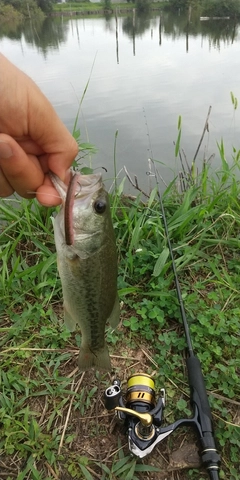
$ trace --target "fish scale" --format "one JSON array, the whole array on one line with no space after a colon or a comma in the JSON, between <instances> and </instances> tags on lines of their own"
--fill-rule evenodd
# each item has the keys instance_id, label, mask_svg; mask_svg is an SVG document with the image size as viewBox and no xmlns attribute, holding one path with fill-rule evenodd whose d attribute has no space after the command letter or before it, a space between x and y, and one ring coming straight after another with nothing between
<instances>
[{"instance_id":1,"label":"fish scale","mask_svg":"<svg viewBox=\"0 0 240 480\"><path fill-rule=\"evenodd\" d=\"M120 312L117 291L117 258L116 245L110 210L109 199L102 182L101 174L83 175L79 173L74 173L68 187L55 175L51 173L51 179L63 202L60 211L54 220L54 233L58 262L58 268L61 280L63 292L65 324L72 331L79 325L82 336L82 340L79 355L79 370L86 370L92 367L97 369L110 370L111 366L108 350L105 341L105 327L107 320L114 329L119 321Z\"/></svg>"}]
</instances>

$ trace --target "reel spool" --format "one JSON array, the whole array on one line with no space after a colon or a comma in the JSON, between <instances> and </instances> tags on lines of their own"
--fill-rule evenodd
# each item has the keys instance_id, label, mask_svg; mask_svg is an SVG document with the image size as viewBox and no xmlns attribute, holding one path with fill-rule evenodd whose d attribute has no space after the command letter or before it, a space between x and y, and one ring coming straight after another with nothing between
<instances>
[{"instance_id":1,"label":"reel spool","mask_svg":"<svg viewBox=\"0 0 240 480\"><path fill-rule=\"evenodd\" d=\"M153 379L147 374L141 373L137 373L128 378L127 382L126 401L126 407L135 410L139 412L147 412L155 407L156 403L155 398L155 383Z\"/></svg>"},{"instance_id":2,"label":"reel spool","mask_svg":"<svg viewBox=\"0 0 240 480\"><path fill-rule=\"evenodd\" d=\"M156 405L155 396L155 382L149 375L141 373L137 373L128 378L127 382L126 401L126 407L131 410L140 413L145 413L149 412L154 409ZM135 432L139 439L144 440L150 440L154 435L153 419L152 418L147 421L143 421L143 418L137 417L141 420L135 425Z\"/></svg>"}]
</instances>

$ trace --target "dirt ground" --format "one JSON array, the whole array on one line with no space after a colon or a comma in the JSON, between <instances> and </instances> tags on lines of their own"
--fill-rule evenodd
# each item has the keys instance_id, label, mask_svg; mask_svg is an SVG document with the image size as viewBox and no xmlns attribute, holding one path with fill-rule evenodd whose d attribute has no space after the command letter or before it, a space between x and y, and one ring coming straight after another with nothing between
<instances>
[{"instance_id":1,"label":"dirt ground","mask_svg":"<svg viewBox=\"0 0 240 480\"><path fill-rule=\"evenodd\" d=\"M80 373L77 367L77 350L73 351L72 358L60 367L60 376L72 378L71 389L73 393L54 421L50 431L57 429L59 433L59 440L57 460L54 465L49 463L44 455L40 459L36 460L37 470L44 472L46 476L35 478L58 480L87 479L78 466L79 461L83 461L92 479L97 480L101 479L116 480L125 479L124 475L118 475L114 468L121 457L128 457L129 463L133 461L128 448L127 437L123 427L116 420L116 416L113 411L107 411L104 404L104 390L110 386L116 377L121 378L123 392L125 391L128 377L135 372L152 372L154 378L154 366L149 359L146 345L145 347L128 350L124 346L124 353L119 348L119 354L111 357L114 374L97 375L94 371ZM184 427L178 430L156 446L154 450L149 456L137 461L138 464L149 465L159 468L159 472L136 472L134 478L141 480L187 480L186 469L195 468L200 468L200 459L198 454L197 439L193 431ZM0 480L15 480L24 469L26 464L16 453L15 455L0 458ZM40 418L38 422L44 430L49 421L53 406L47 397L42 396L29 399L29 409L38 413ZM104 477L101 465L107 466L112 473ZM192 479L202 478L209 478L202 468L200 473ZM35 480L31 473L21 478L28 480ZM79 405L77 398L81 392L85 392ZM167 417L169 413L167 403L165 411ZM165 424L170 423L166 418ZM159 394L156 392L157 399Z\"/></svg>"}]
</instances>

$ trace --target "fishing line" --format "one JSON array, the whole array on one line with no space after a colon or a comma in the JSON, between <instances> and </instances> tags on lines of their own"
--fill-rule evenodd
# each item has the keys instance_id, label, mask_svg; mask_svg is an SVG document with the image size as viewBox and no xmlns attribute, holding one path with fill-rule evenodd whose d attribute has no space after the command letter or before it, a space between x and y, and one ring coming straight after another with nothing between
<instances>
[{"instance_id":1,"label":"fishing line","mask_svg":"<svg viewBox=\"0 0 240 480\"><path fill-rule=\"evenodd\" d=\"M188 349L189 357L194 356L192 343L185 309L182 296L180 284L178 278L176 266L171 242L168 228L165 210L163 203L161 191L158 177L159 175L157 171L156 166L154 161L151 157L149 160L151 161L154 169L154 175L156 182L158 196L161 209L163 223L169 251L171 259L172 268L174 275L175 283L177 294L182 319L186 338Z\"/></svg>"},{"instance_id":2,"label":"fishing line","mask_svg":"<svg viewBox=\"0 0 240 480\"><path fill-rule=\"evenodd\" d=\"M160 176L158 171L157 171L155 163L153 159L153 153L150 135L147 119L146 112L143 107L143 112L147 133L149 147L148 149L151 155L152 156L148 159L151 163L153 167L154 173L161 210L163 223L169 251L171 259L172 268L174 276L178 300L185 333L188 349L189 357L194 356L192 343L185 309L182 296L180 284L178 278L176 266L168 228L165 209L163 203L162 195L159 180ZM150 171L148 174L152 175Z\"/></svg>"}]
</instances>

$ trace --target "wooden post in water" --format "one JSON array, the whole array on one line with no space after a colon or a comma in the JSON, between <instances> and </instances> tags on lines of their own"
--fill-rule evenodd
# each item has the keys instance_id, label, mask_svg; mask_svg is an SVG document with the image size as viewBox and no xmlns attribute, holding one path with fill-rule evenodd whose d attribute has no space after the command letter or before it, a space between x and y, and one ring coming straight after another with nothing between
<instances>
[{"instance_id":1,"label":"wooden post in water","mask_svg":"<svg viewBox=\"0 0 240 480\"><path fill-rule=\"evenodd\" d=\"M235 39L236 33L236 20L235 18L233 27L232 40L231 38L232 42L231 43L233 44Z\"/></svg>"},{"instance_id":2,"label":"wooden post in water","mask_svg":"<svg viewBox=\"0 0 240 480\"><path fill-rule=\"evenodd\" d=\"M28 15L31 20L31 15L29 7L29 3L27 3Z\"/></svg>"},{"instance_id":3,"label":"wooden post in water","mask_svg":"<svg viewBox=\"0 0 240 480\"><path fill-rule=\"evenodd\" d=\"M188 52L189 48L189 28L191 20L192 9L191 2L188 9L188 18L186 32L186 52Z\"/></svg>"},{"instance_id":4,"label":"wooden post in water","mask_svg":"<svg viewBox=\"0 0 240 480\"><path fill-rule=\"evenodd\" d=\"M159 23L159 45L162 45L162 25L161 20L161 16L160 14Z\"/></svg>"},{"instance_id":5,"label":"wooden post in water","mask_svg":"<svg viewBox=\"0 0 240 480\"><path fill-rule=\"evenodd\" d=\"M192 7L190 3L188 10L188 25L191 21L191 19Z\"/></svg>"},{"instance_id":6,"label":"wooden post in water","mask_svg":"<svg viewBox=\"0 0 240 480\"><path fill-rule=\"evenodd\" d=\"M136 15L136 10L137 9L133 8L133 19L132 23L133 27L133 54L135 57L135 31Z\"/></svg>"},{"instance_id":7,"label":"wooden post in water","mask_svg":"<svg viewBox=\"0 0 240 480\"><path fill-rule=\"evenodd\" d=\"M117 12L117 8L116 6L115 13L116 29L116 50L117 64L119 64L119 50L118 35L118 21Z\"/></svg>"}]
</instances>

